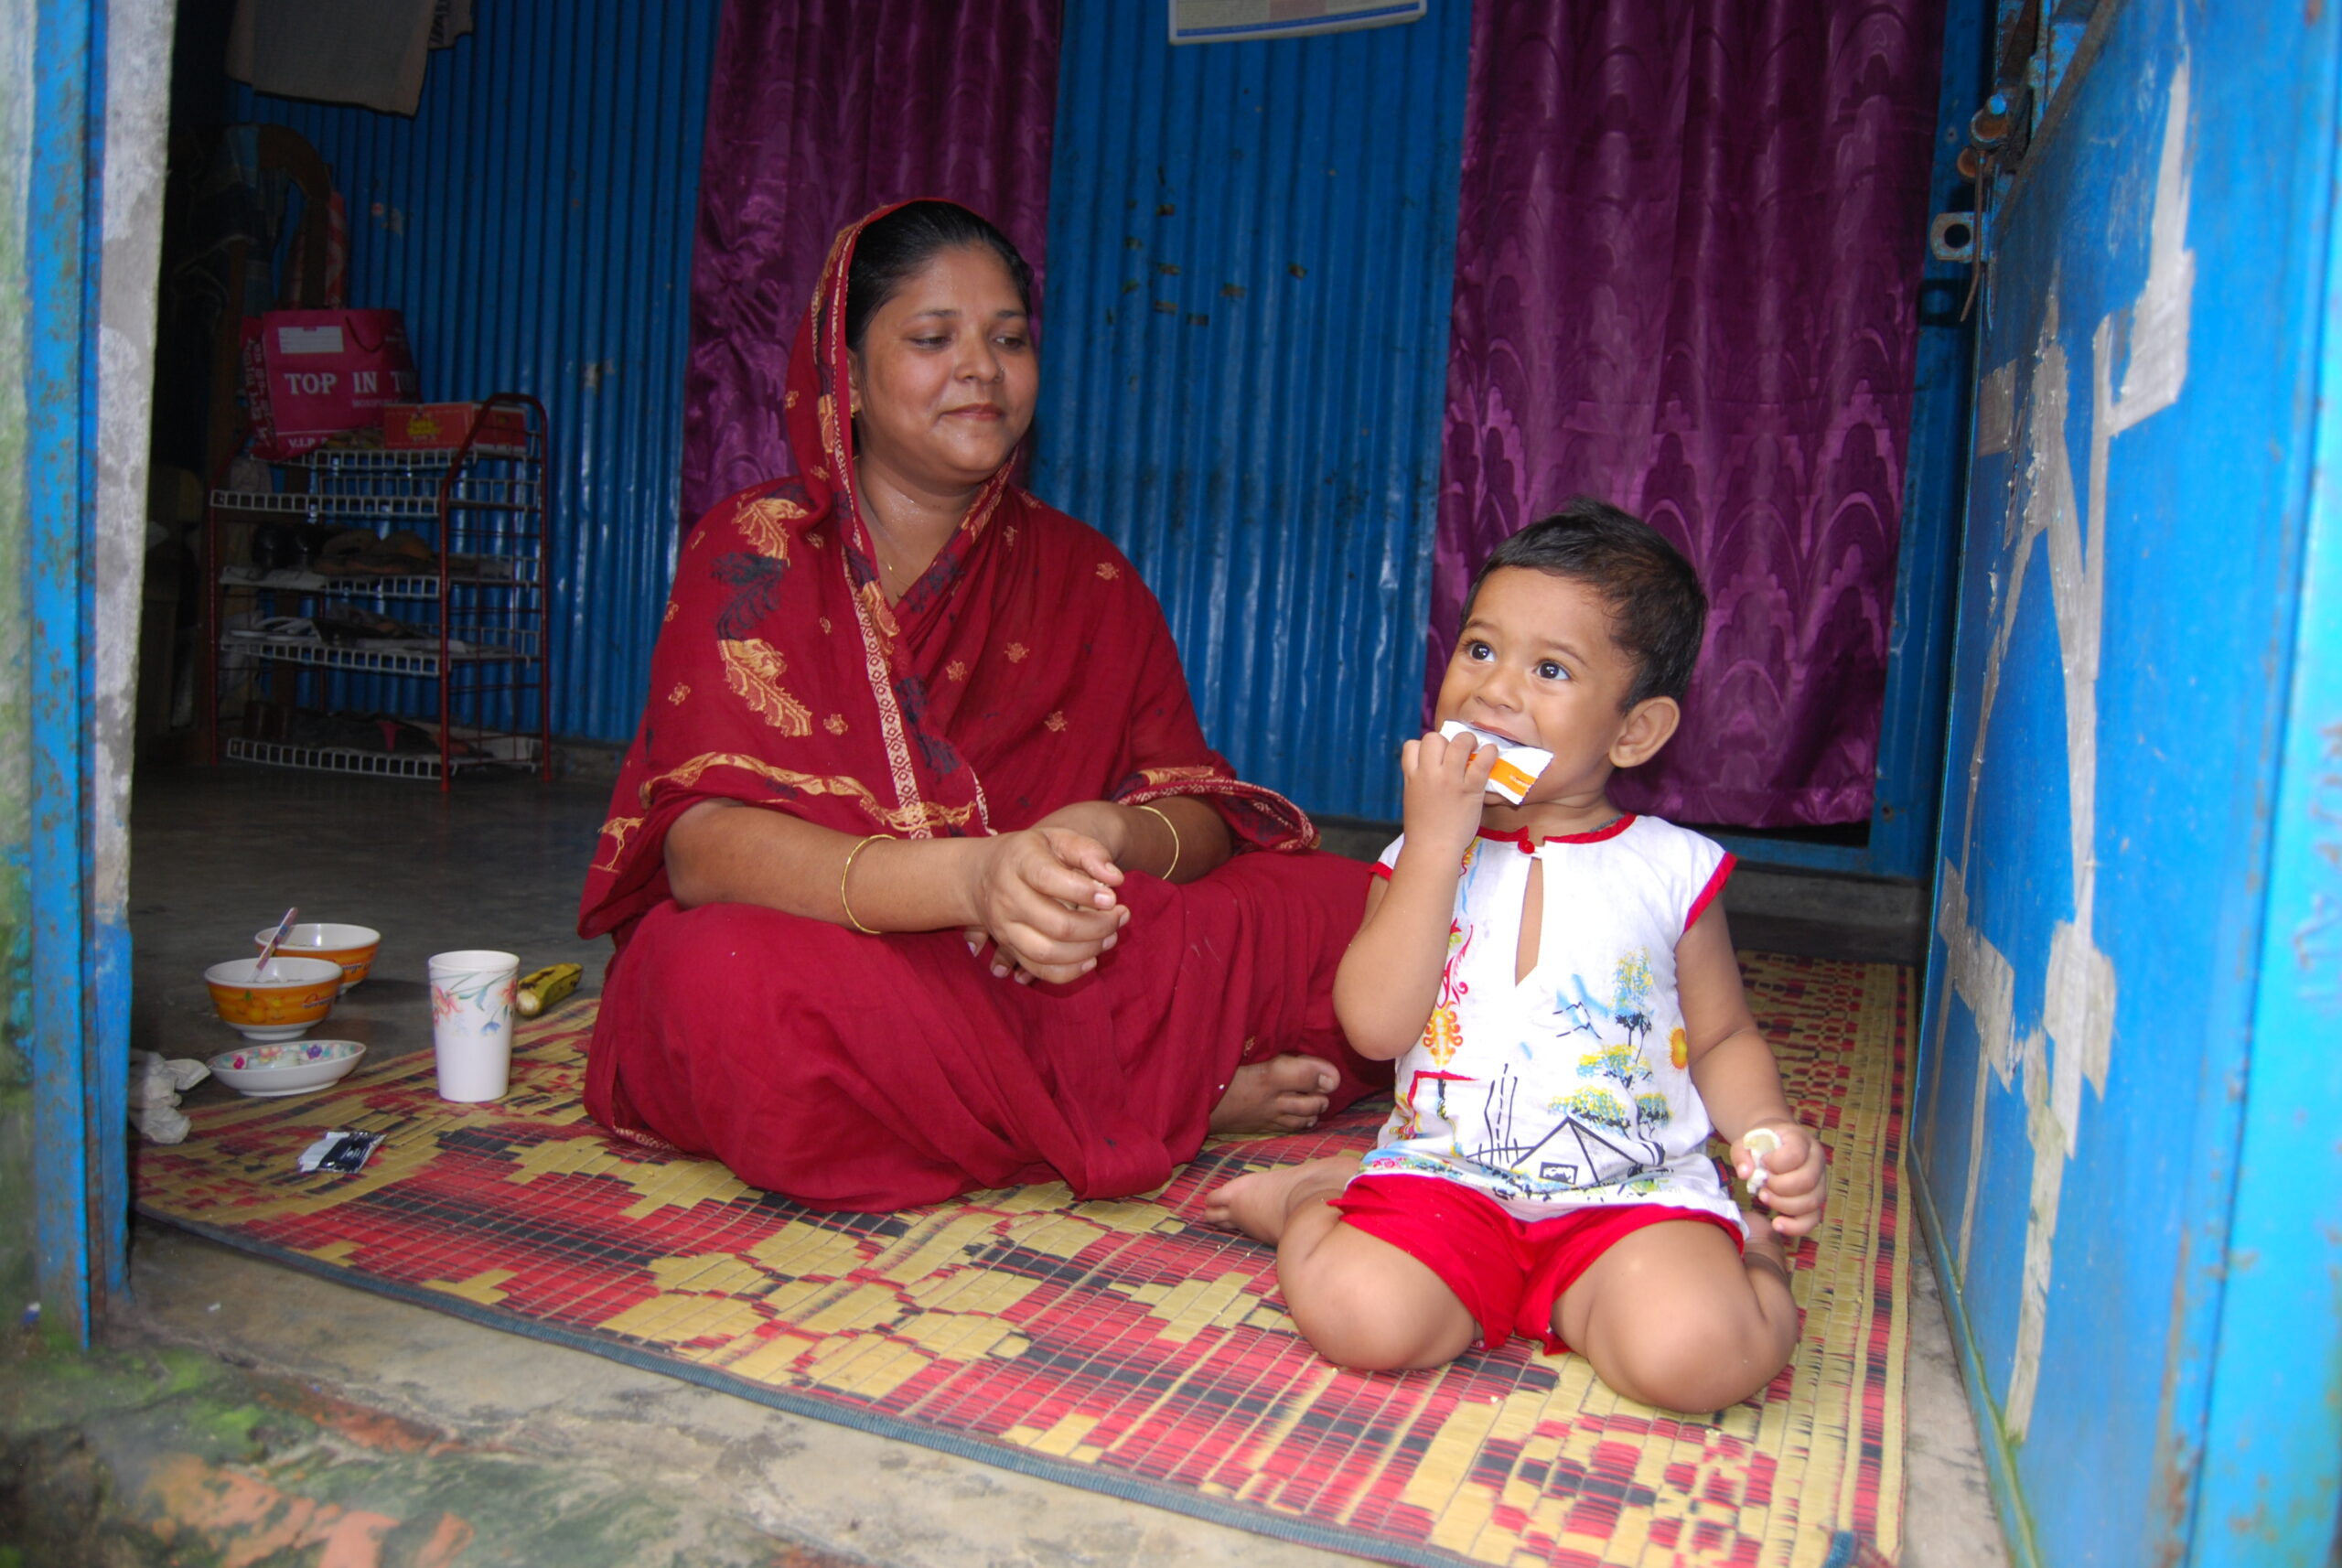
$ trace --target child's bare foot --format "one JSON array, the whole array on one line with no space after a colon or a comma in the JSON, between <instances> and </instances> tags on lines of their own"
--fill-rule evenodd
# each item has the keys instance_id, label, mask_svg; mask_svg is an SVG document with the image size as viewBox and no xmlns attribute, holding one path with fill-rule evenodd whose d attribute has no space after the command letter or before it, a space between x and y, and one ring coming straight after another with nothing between
<instances>
[{"instance_id":1,"label":"child's bare foot","mask_svg":"<svg viewBox=\"0 0 2342 1568\"><path fill-rule=\"evenodd\" d=\"M1204 1219L1212 1225L1238 1230L1258 1240L1273 1243L1280 1239L1289 1216L1299 1204L1337 1194L1359 1167L1358 1156L1332 1156L1248 1173L1220 1185L1205 1196Z\"/></svg>"},{"instance_id":2,"label":"child's bare foot","mask_svg":"<svg viewBox=\"0 0 2342 1568\"><path fill-rule=\"evenodd\" d=\"M1288 1054L1239 1068L1211 1114L1209 1130L1215 1133L1246 1133L1300 1131L1315 1125L1330 1102L1328 1096L1339 1080L1334 1065L1312 1057Z\"/></svg>"}]
</instances>

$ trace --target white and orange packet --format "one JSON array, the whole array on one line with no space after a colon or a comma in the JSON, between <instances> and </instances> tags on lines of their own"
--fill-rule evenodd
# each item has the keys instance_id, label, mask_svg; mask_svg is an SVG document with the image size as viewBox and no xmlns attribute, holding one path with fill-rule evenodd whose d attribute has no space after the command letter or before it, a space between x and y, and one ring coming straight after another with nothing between
<instances>
[{"instance_id":1,"label":"white and orange packet","mask_svg":"<svg viewBox=\"0 0 2342 1568\"><path fill-rule=\"evenodd\" d=\"M1505 739L1456 719L1441 726L1440 735L1450 739L1468 734L1476 745L1491 745L1499 750L1499 760L1488 782L1488 789L1518 806L1537 778L1553 759L1551 752Z\"/></svg>"}]
</instances>

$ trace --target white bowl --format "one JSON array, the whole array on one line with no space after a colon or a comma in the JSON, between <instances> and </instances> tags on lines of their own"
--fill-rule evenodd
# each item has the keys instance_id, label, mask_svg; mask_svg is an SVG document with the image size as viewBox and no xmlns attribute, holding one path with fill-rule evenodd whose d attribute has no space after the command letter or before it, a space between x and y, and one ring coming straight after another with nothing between
<instances>
[{"instance_id":1,"label":"white bowl","mask_svg":"<svg viewBox=\"0 0 2342 1568\"><path fill-rule=\"evenodd\" d=\"M258 1044L212 1056L206 1064L220 1081L248 1096L263 1098L293 1095L326 1087L351 1072L367 1050L363 1043L347 1040L311 1040Z\"/></svg>"}]
</instances>

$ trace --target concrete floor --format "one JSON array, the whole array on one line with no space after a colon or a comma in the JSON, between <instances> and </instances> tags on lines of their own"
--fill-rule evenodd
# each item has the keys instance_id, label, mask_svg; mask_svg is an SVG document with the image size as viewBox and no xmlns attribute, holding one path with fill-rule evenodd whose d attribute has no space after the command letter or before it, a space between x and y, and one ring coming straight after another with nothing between
<instances>
[{"instance_id":1,"label":"concrete floor","mask_svg":"<svg viewBox=\"0 0 2342 1568\"><path fill-rule=\"evenodd\" d=\"M143 1221L133 1229L131 1299L110 1317L101 1364L119 1376L105 1429L84 1421L84 1458L130 1454L138 1431L185 1423L153 1391L194 1388L270 1410L286 1434L269 1453L397 1471L405 1528L424 1544L397 1562L432 1562L424 1517L462 1498L499 1518L519 1507L566 1543L549 1556L483 1528L460 1563L872 1563L913 1568L1187 1562L1280 1568L1350 1560L776 1412L752 1402L307 1277ZM468 780L445 797L430 786L233 768L159 771L137 779L134 804L134 1047L199 1058L233 1043L213 1017L199 976L293 904L306 918L370 923L385 934L372 978L336 1010L329 1031L391 1056L428 1047L424 959L444 949L492 946L519 952L524 968L577 959L595 990L607 944L575 938L575 900L608 797L601 781ZM1914 1256L1904 1568L1995 1568L2006 1561L1931 1270ZM1918 940L1918 906L1907 888L1744 872L1726 897L1741 944L1854 958L1908 956ZM52 1397L0 1407L0 1439L55 1444L74 1406L52 1364L16 1379ZM386 1449L350 1433L416 1434ZM1334 846L1372 854L1362 831ZM0 1466L0 1518L11 1484ZM190 1099L227 1096L206 1083Z\"/></svg>"}]
</instances>

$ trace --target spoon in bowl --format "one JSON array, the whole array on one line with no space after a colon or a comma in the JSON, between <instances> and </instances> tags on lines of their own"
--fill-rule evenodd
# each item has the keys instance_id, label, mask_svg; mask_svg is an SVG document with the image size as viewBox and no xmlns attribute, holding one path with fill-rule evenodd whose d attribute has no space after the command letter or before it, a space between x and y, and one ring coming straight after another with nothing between
<instances>
[{"instance_id":1,"label":"spoon in bowl","mask_svg":"<svg viewBox=\"0 0 2342 1568\"><path fill-rule=\"evenodd\" d=\"M252 979L257 983L263 975L266 964L273 957L280 942L294 922L297 911L296 908L288 908L278 926L270 935L255 964Z\"/></svg>"}]
</instances>

